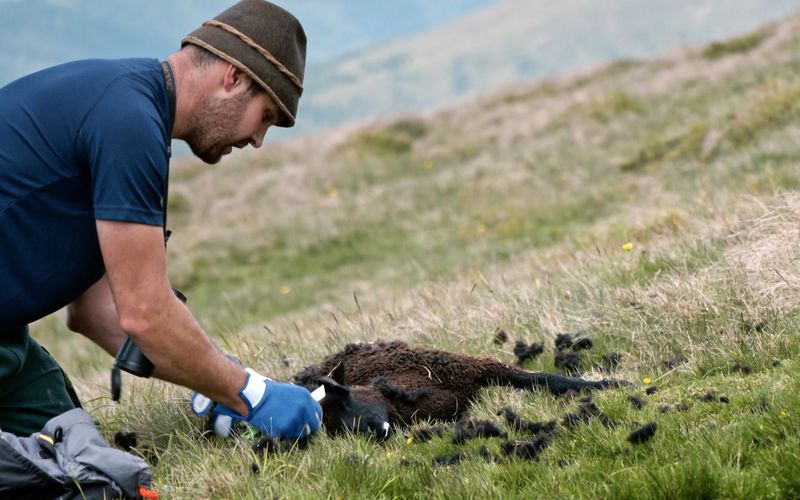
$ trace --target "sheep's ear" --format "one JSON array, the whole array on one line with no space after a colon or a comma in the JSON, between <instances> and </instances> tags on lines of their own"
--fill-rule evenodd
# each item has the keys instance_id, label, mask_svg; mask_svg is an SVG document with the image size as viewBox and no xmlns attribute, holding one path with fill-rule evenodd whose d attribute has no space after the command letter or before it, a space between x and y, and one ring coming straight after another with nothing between
<instances>
[{"instance_id":1,"label":"sheep's ear","mask_svg":"<svg viewBox=\"0 0 800 500\"><path fill-rule=\"evenodd\" d=\"M344 361L340 361L332 371L330 372L329 377L336 382L342 385L346 385L345 374L345 368Z\"/></svg>"},{"instance_id":2,"label":"sheep's ear","mask_svg":"<svg viewBox=\"0 0 800 500\"><path fill-rule=\"evenodd\" d=\"M326 392L324 402L327 403L334 403L344 401L350 396L350 392L349 388L341 384L329 377L322 377L318 380L325 388Z\"/></svg>"}]
</instances>

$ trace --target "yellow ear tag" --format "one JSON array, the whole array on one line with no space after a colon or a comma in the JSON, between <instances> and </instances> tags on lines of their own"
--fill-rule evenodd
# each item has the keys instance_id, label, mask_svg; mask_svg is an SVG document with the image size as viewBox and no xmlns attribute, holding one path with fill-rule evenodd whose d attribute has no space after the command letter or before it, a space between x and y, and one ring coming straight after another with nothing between
<instances>
[{"instance_id":1,"label":"yellow ear tag","mask_svg":"<svg viewBox=\"0 0 800 500\"><path fill-rule=\"evenodd\" d=\"M44 434L39 433L38 435L39 439L40 439L50 444L50 445L54 445L55 443L52 437L48 436Z\"/></svg>"}]
</instances>

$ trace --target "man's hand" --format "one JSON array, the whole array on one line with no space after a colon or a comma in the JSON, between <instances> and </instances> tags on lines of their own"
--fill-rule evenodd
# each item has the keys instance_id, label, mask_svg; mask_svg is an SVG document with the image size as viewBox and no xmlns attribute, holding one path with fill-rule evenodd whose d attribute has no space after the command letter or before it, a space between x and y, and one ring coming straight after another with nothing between
<instances>
[{"instance_id":1,"label":"man's hand","mask_svg":"<svg viewBox=\"0 0 800 500\"><path fill-rule=\"evenodd\" d=\"M298 385L276 382L253 371L248 369L248 379L239 394L248 407L248 413L244 416L223 405L215 405L207 398L199 394L194 394L192 400L192 410L199 415L204 415L210 411L215 432L224 437L229 437L234 424L239 421L244 421L257 430L274 438L293 440L311 435L320 428L322 417L322 409L313 398L308 390Z\"/></svg>"}]
</instances>

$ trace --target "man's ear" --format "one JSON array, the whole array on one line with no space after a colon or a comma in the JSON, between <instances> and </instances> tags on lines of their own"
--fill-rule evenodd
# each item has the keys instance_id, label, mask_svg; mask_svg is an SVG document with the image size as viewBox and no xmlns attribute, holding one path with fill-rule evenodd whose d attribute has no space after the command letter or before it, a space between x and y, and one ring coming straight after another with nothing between
<instances>
[{"instance_id":1,"label":"man's ear","mask_svg":"<svg viewBox=\"0 0 800 500\"><path fill-rule=\"evenodd\" d=\"M251 82L251 78L243 71L232 64L228 63L223 76L223 87L226 92L232 92L241 91L249 89Z\"/></svg>"}]
</instances>

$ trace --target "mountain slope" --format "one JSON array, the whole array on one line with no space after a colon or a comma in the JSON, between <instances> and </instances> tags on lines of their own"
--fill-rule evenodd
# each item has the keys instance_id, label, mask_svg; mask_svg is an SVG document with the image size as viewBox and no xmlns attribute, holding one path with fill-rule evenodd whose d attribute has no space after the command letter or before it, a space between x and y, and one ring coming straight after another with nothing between
<instances>
[{"instance_id":1,"label":"mountain slope","mask_svg":"<svg viewBox=\"0 0 800 500\"><path fill-rule=\"evenodd\" d=\"M557 2L542 0L505 0L442 26L425 34L324 65L311 75L301 111L302 130L311 130L356 117L384 115L407 110L419 111L453 102L459 98L504 85L526 81L534 77L563 73L612 59L648 57L682 44L696 44L728 37L799 9L793 0L657 0L645 2L638 0L568 0Z\"/></svg>"},{"instance_id":2,"label":"mountain slope","mask_svg":"<svg viewBox=\"0 0 800 500\"><path fill-rule=\"evenodd\" d=\"M306 27L310 40L305 94L300 106L298 125L290 131L280 130L269 134L273 141L375 116L385 116L407 110L423 112L496 87L581 68L614 58L648 57L680 44L701 43L733 35L798 8L794 0L614 0L566 0L558 3L541 0L468 0L383 2L314 0L310 1L279 0L280 4L293 11ZM79 58L100 57L162 57L177 48L179 38L230 4L224 0L179 0L171 2L142 1L136 2L77 0L0 1L0 47L0 85L16 77L48 65Z\"/></svg>"},{"instance_id":3,"label":"mountain slope","mask_svg":"<svg viewBox=\"0 0 800 500\"><path fill-rule=\"evenodd\" d=\"M556 243L643 199L667 205L695 196L701 182L725 185L726 170L754 133L769 133L772 126L789 126L794 84L793 25L788 22L713 49L694 50L644 63L617 62L596 71L510 90L423 118L410 116L391 122L299 140L276 150L230 158L218 170L191 161L176 167L171 201L178 208L170 219L186 227L174 238L174 276L180 286L201 288L201 297L221 288L236 298L237 310L220 309L212 314L238 325L246 319L328 300L363 280L371 287L377 275L409 284L416 279L462 271L472 262L503 261L526 248ZM794 186L789 159L779 161L781 187ZM237 287L257 277L265 284L264 290ZM274 294L283 284L299 293ZM730 182L743 182L751 175L743 173ZM391 267L386 260L402 255ZM670 168L648 168L666 162Z\"/></svg>"}]
</instances>

